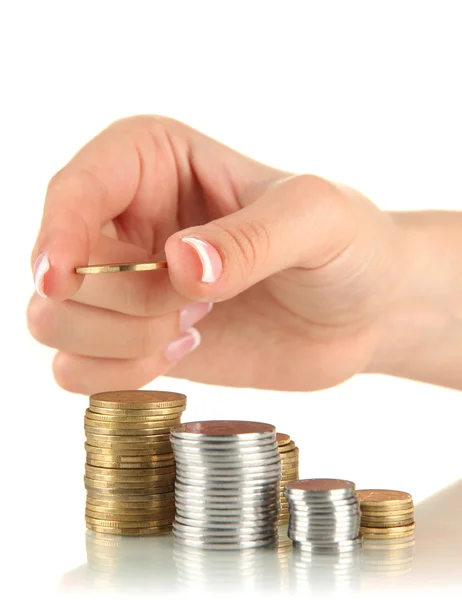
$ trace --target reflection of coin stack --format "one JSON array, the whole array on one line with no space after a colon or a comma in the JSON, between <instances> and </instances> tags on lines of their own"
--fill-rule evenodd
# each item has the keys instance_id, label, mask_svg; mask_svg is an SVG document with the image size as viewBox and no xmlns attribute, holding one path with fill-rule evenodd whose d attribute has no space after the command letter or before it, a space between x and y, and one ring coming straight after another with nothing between
<instances>
[{"instance_id":1,"label":"reflection of coin stack","mask_svg":"<svg viewBox=\"0 0 462 600\"><path fill-rule=\"evenodd\" d=\"M220 590L227 589L249 587L258 589L268 576L267 554L255 548L248 548L236 552L232 550L216 552L183 545L175 541L174 546L173 557L176 569L177 581L181 587L207 590L215 588Z\"/></svg>"},{"instance_id":2,"label":"reflection of coin stack","mask_svg":"<svg viewBox=\"0 0 462 600\"><path fill-rule=\"evenodd\" d=\"M294 573L292 577L292 584L298 592L305 590L307 591L322 590L326 591L333 590L349 590L355 588L359 582L358 573L358 556L357 552L340 552L334 553L316 552L310 551L306 552L301 549L296 555L294 563Z\"/></svg>"},{"instance_id":3,"label":"reflection of coin stack","mask_svg":"<svg viewBox=\"0 0 462 600\"><path fill-rule=\"evenodd\" d=\"M85 415L86 448L87 454L84 480L87 493L86 511L85 515L88 528L96 532L129 535L161 533L171 531L174 512L174 495L175 463L169 439L170 428L180 423L180 417L185 408L186 398L180 394L165 392L139 391L121 391L96 394L90 397L90 406Z\"/></svg>"},{"instance_id":4,"label":"reflection of coin stack","mask_svg":"<svg viewBox=\"0 0 462 600\"><path fill-rule=\"evenodd\" d=\"M414 547L415 543L414 536L411 532L407 537L403 537L398 539L381 539L363 538L362 546L361 567L361 572L375 575L392 577L406 574L410 571L414 555Z\"/></svg>"},{"instance_id":5,"label":"reflection of coin stack","mask_svg":"<svg viewBox=\"0 0 462 600\"><path fill-rule=\"evenodd\" d=\"M135 588L144 591L154 585L158 588L161 583L170 581L174 573L171 555L172 549L172 540L170 536L121 537L87 530L86 539L86 551L89 570L88 574L91 579L92 589L120 592L125 589L130 592L130 596L134 595Z\"/></svg>"},{"instance_id":6,"label":"reflection of coin stack","mask_svg":"<svg viewBox=\"0 0 462 600\"><path fill-rule=\"evenodd\" d=\"M293 545L292 540L288 537L286 524L279 527L279 532L276 550L278 560L279 572L278 578L279 582L279 589L284 590L289 589L290 585L291 574L290 570L291 564L291 560L293 553Z\"/></svg>"},{"instance_id":7,"label":"reflection of coin stack","mask_svg":"<svg viewBox=\"0 0 462 600\"><path fill-rule=\"evenodd\" d=\"M284 491L285 485L291 481L298 480L299 476L299 450L288 434L281 433L277 433L276 437L281 458L281 476L280 499L281 504L280 523L287 522L289 519L289 509L288 502L284 495Z\"/></svg>"},{"instance_id":8,"label":"reflection of coin stack","mask_svg":"<svg viewBox=\"0 0 462 600\"><path fill-rule=\"evenodd\" d=\"M357 490L357 496L360 502L361 514L361 526L360 531L363 537L378 539L399 539L413 534L415 529L413 500L411 495L405 492L389 490Z\"/></svg>"},{"instance_id":9,"label":"reflection of coin stack","mask_svg":"<svg viewBox=\"0 0 462 600\"><path fill-rule=\"evenodd\" d=\"M360 545L359 530L360 516L358 499L355 494L355 484L346 480L324 479L312 479L295 481L286 485L285 495L289 503L290 516L288 534L298 548L304 552L331 553L353 551Z\"/></svg>"},{"instance_id":10,"label":"reflection of coin stack","mask_svg":"<svg viewBox=\"0 0 462 600\"><path fill-rule=\"evenodd\" d=\"M277 541L277 525L279 514L279 490L281 471L275 429L272 425L242 421L206 421L187 424L172 428L171 439L177 466L177 476L175 486L175 506L176 510L173 531L177 542L203 549L231 550L269 545Z\"/></svg>"}]
</instances>

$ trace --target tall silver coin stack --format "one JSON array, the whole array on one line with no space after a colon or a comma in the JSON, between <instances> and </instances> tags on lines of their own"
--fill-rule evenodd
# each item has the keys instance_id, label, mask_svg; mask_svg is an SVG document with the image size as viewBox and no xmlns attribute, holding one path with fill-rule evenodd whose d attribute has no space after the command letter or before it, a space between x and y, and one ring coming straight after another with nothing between
<instances>
[{"instance_id":1,"label":"tall silver coin stack","mask_svg":"<svg viewBox=\"0 0 462 600\"><path fill-rule=\"evenodd\" d=\"M290 482L285 486L285 495L288 501L290 515L288 533L294 544L301 552L321 552L330 553L352 551L359 547L360 543L359 531L360 521L360 512L359 503L355 493L355 484L349 481L332 479L312 479Z\"/></svg>"},{"instance_id":2,"label":"tall silver coin stack","mask_svg":"<svg viewBox=\"0 0 462 600\"><path fill-rule=\"evenodd\" d=\"M183 424L172 428L170 437L176 461L175 510L173 533L177 541L196 548L230 550L270 545L277 540L280 505L279 490L281 475L280 459L274 426L262 423L242 421L203 421Z\"/></svg>"}]
</instances>

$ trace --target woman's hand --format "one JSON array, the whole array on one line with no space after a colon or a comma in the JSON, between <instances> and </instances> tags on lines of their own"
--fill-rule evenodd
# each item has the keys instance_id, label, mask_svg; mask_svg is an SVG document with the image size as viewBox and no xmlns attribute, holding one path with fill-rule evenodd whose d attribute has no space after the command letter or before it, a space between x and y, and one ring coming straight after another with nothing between
<instances>
[{"instance_id":1,"label":"woman's hand","mask_svg":"<svg viewBox=\"0 0 462 600\"><path fill-rule=\"evenodd\" d=\"M58 349L53 368L58 383L68 390L87 394L103 390L141 387L163 373L206 383L286 390L311 390L332 386L368 369L380 345L390 308L401 293L404 275L402 231L389 216L356 191L309 175L294 175L256 163L183 124L161 117L143 116L117 121L83 148L50 182L40 232L32 255L37 291L30 303L28 317L30 332L39 342ZM167 271L84 277L75 273L75 266L100 263L145 261L162 256L164 248L169 267ZM199 334L192 326L202 317Z\"/></svg>"}]
</instances>

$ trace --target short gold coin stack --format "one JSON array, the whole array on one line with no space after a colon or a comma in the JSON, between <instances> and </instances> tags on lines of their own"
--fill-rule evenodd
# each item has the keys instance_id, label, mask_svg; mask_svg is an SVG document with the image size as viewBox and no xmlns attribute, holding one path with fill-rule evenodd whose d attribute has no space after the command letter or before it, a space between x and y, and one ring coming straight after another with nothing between
<instances>
[{"instance_id":1,"label":"short gold coin stack","mask_svg":"<svg viewBox=\"0 0 462 600\"><path fill-rule=\"evenodd\" d=\"M186 396L177 393L136 390L107 392L90 395L90 407L86 410L84 422L86 437L86 462L84 479L87 495L85 516L87 527L96 532L123 535L139 535L171 532L174 513L175 460L170 442L170 427L180 424L182 414L186 406Z\"/></svg>"},{"instance_id":2,"label":"short gold coin stack","mask_svg":"<svg viewBox=\"0 0 462 600\"><path fill-rule=\"evenodd\" d=\"M360 503L361 517L361 523L360 532L363 538L397 540L409 541L414 535L415 526L414 517L414 507L412 497L409 493L391 490L370 489L357 491L357 496Z\"/></svg>"},{"instance_id":3,"label":"short gold coin stack","mask_svg":"<svg viewBox=\"0 0 462 600\"><path fill-rule=\"evenodd\" d=\"M284 487L288 482L299 479L299 450L288 434L281 433L277 433L276 436L281 459L281 471L280 494L280 499L281 509L279 521L281 523L289 521L289 511L288 502L284 494Z\"/></svg>"}]
</instances>

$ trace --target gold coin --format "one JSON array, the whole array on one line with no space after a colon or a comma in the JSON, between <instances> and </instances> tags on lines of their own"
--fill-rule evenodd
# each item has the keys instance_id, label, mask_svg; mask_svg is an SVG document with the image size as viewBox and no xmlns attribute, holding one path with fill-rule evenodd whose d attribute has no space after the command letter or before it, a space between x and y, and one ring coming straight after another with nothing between
<instances>
[{"instance_id":1,"label":"gold coin","mask_svg":"<svg viewBox=\"0 0 462 600\"><path fill-rule=\"evenodd\" d=\"M372 508L365 507L361 507L361 513L366 516L379 517L396 517L414 515L414 506L405 509L397 510L376 510Z\"/></svg>"},{"instance_id":2,"label":"gold coin","mask_svg":"<svg viewBox=\"0 0 462 600\"><path fill-rule=\"evenodd\" d=\"M95 532L100 533L107 533L115 535L131 535L136 536L168 533L172 531L172 525L161 527L128 528L103 527L94 525L87 522L86 524L87 528Z\"/></svg>"},{"instance_id":3,"label":"gold coin","mask_svg":"<svg viewBox=\"0 0 462 600\"><path fill-rule=\"evenodd\" d=\"M115 479L127 480L135 478L140 479L154 477L165 475L175 474L175 466L172 465L142 469L136 469L136 470L113 468L99 467L86 464L85 467L85 472L92 478Z\"/></svg>"},{"instance_id":4,"label":"gold coin","mask_svg":"<svg viewBox=\"0 0 462 600\"><path fill-rule=\"evenodd\" d=\"M103 527L111 527L122 528L127 526L127 522L123 521L107 520L86 516L85 519L90 524ZM147 527L156 527L168 525L171 521L171 519L168 518L164 519L158 519L143 522L142 520L130 522L127 527L140 527L138 528Z\"/></svg>"},{"instance_id":5,"label":"gold coin","mask_svg":"<svg viewBox=\"0 0 462 600\"><path fill-rule=\"evenodd\" d=\"M145 481L134 482L132 481L125 482L116 480L114 481L91 478L84 476L84 481L86 486L98 489L126 490L126 493L135 493L130 490L146 490L144 494L148 494L152 490L159 488L163 488L174 483L175 478L175 474L170 475L164 475Z\"/></svg>"},{"instance_id":6,"label":"gold coin","mask_svg":"<svg viewBox=\"0 0 462 600\"><path fill-rule=\"evenodd\" d=\"M359 531L363 534L382 536L390 536L394 534L407 535L415 530L415 523L404 526L394 527L381 528L373 527L365 527L361 526Z\"/></svg>"},{"instance_id":7,"label":"gold coin","mask_svg":"<svg viewBox=\"0 0 462 600\"><path fill-rule=\"evenodd\" d=\"M278 447L280 454L283 454L291 451L295 449L296 447L295 442L291 441L289 443Z\"/></svg>"},{"instance_id":8,"label":"gold coin","mask_svg":"<svg viewBox=\"0 0 462 600\"><path fill-rule=\"evenodd\" d=\"M90 473L86 472L85 477L90 480L89 484L95 487L126 488L141 488L145 486L150 486L154 487L161 482L166 486L175 480L175 471L157 475L138 477L135 476L131 477L109 476L105 477L98 474Z\"/></svg>"},{"instance_id":9,"label":"gold coin","mask_svg":"<svg viewBox=\"0 0 462 600\"><path fill-rule=\"evenodd\" d=\"M126 449L113 449L101 448L85 443L85 449L87 453L95 456L99 456L101 460L119 460L123 462L135 462L139 460L148 460L162 462L169 460L174 460L174 456L173 452L159 454L151 448L147 448L148 452L146 455L144 449L134 449L130 448Z\"/></svg>"},{"instance_id":10,"label":"gold coin","mask_svg":"<svg viewBox=\"0 0 462 600\"><path fill-rule=\"evenodd\" d=\"M181 415L185 409L185 405L178 405L180 406L152 409L123 409L105 408L94 406L90 406L90 411L94 414L113 416L118 416L122 418L131 416L144 417L150 417L154 418L158 415L167 415L171 414L176 415Z\"/></svg>"},{"instance_id":11,"label":"gold coin","mask_svg":"<svg viewBox=\"0 0 462 600\"><path fill-rule=\"evenodd\" d=\"M108 512L92 511L87 507L85 511L85 516L90 518L116 522L136 522L140 523L165 521L169 522L173 519L175 511L173 510L161 512L157 511L146 513L140 513L136 514L117 512L112 511Z\"/></svg>"},{"instance_id":12,"label":"gold coin","mask_svg":"<svg viewBox=\"0 0 462 600\"><path fill-rule=\"evenodd\" d=\"M140 390L123 390L119 391L101 392L90 396L90 408L96 407L129 410L139 410L168 408L186 405L186 396L175 392Z\"/></svg>"},{"instance_id":13,"label":"gold coin","mask_svg":"<svg viewBox=\"0 0 462 600\"><path fill-rule=\"evenodd\" d=\"M93 435L110 435L119 437L120 436L130 436L135 437L135 432L137 437L141 438L144 435L149 436L159 434L165 434L170 432L170 426L162 428L140 429L125 429L110 429L97 427L93 427L85 424L85 431L88 439L88 434Z\"/></svg>"},{"instance_id":14,"label":"gold coin","mask_svg":"<svg viewBox=\"0 0 462 600\"><path fill-rule=\"evenodd\" d=\"M123 469L127 471L132 471L155 467L158 468L170 467L175 466L175 462L158 463L160 462L148 462L146 461L137 463L129 462L131 463L126 463L115 461L103 461L96 459L91 456L87 455L86 460L86 464L91 466L103 468L114 469Z\"/></svg>"},{"instance_id":15,"label":"gold coin","mask_svg":"<svg viewBox=\"0 0 462 600\"><path fill-rule=\"evenodd\" d=\"M82 266L75 269L76 273L85 275L92 274L114 273L121 272L150 271L154 270L167 269L167 261L156 261L158 262L136 263L110 264Z\"/></svg>"},{"instance_id":16,"label":"gold coin","mask_svg":"<svg viewBox=\"0 0 462 600\"><path fill-rule=\"evenodd\" d=\"M380 507L396 510L401 507L406 508L413 504L412 497L410 494L405 492L392 490L372 489L367 489L363 490L357 490L356 493L362 507L373 507L377 509Z\"/></svg>"},{"instance_id":17,"label":"gold coin","mask_svg":"<svg viewBox=\"0 0 462 600\"><path fill-rule=\"evenodd\" d=\"M86 503L86 510L92 512L112 514L133 515L160 514L166 514L167 517L175 510L175 505L173 501L172 502L159 504L156 506L143 507L127 508L104 506L98 504Z\"/></svg>"},{"instance_id":18,"label":"gold coin","mask_svg":"<svg viewBox=\"0 0 462 600\"><path fill-rule=\"evenodd\" d=\"M151 421L135 422L126 422L114 421L110 422L95 420L85 415L84 420L85 425L97 429L133 430L140 431L155 429L153 430L169 428L175 425L179 424L179 418L172 419ZM129 434L133 435L133 431Z\"/></svg>"},{"instance_id":19,"label":"gold coin","mask_svg":"<svg viewBox=\"0 0 462 600\"><path fill-rule=\"evenodd\" d=\"M116 415L101 414L94 412L86 408L85 415L89 420L107 423L106 427L117 426L123 426L126 424L143 424L154 425L159 423L161 425L166 421L168 421L181 418L182 413L178 412L166 414L161 414L153 416L136 416L130 415L126 416Z\"/></svg>"},{"instance_id":20,"label":"gold coin","mask_svg":"<svg viewBox=\"0 0 462 600\"><path fill-rule=\"evenodd\" d=\"M110 436L98 434L93 434L86 432L87 443L93 446L107 449L115 451L119 453L124 450L128 450L132 451L137 450L159 453L159 449L165 449L169 452L172 452L172 447L169 440L169 433L159 435L143 436Z\"/></svg>"},{"instance_id":21,"label":"gold coin","mask_svg":"<svg viewBox=\"0 0 462 600\"><path fill-rule=\"evenodd\" d=\"M278 446L283 446L289 444L291 440L290 435L283 433L276 433L276 440L278 444Z\"/></svg>"},{"instance_id":22,"label":"gold coin","mask_svg":"<svg viewBox=\"0 0 462 600\"><path fill-rule=\"evenodd\" d=\"M128 501L121 500L117 498L115 499L104 497L94 497L88 494L86 500L87 504L110 508L111 509L130 509L143 510L147 508L152 508L162 506L168 506L174 502L175 496L174 491L169 491L169 492L157 495L137 496L136 500Z\"/></svg>"},{"instance_id":23,"label":"gold coin","mask_svg":"<svg viewBox=\"0 0 462 600\"><path fill-rule=\"evenodd\" d=\"M167 493L174 493L174 484L162 487L150 488L144 487L138 490L125 490L102 488L97 488L86 485L87 497L91 497L97 500L115 499L121 502L127 502L144 501L148 498L152 498L161 496Z\"/></svg>"},{"instance_id":24,"label":"gold coin","mask_svg":"<svg viewBox=\"0 0 462 600\"><path fill-rule=\"evenodd\" d=\"M117 455L111 455L95 454L91 452L86 452L87 463L91 459L101 462L108 463L116 463L121 466L117 466L114 468L134 468L134 464L139 463L145 463L147 468L162 467L175 465L175 459L170 457L163 460L159 458L163 456L169 456L168 454L160 455L142 455L125 457Z\"/></svg>"},{"instance_id":25,"label":"gold coin","mask_svg":"<svg viewBox=\"0 0 462 600\"><path fill-rule=\"evenodd\" d=\"M361 520L361 526L365 527L386 528L395 527L399 527L412 524L414 521L414 517L412 516L406 519L397 520L397 519L387 521L366 519L362 517Z\"/></svg>"}]
</instances>

